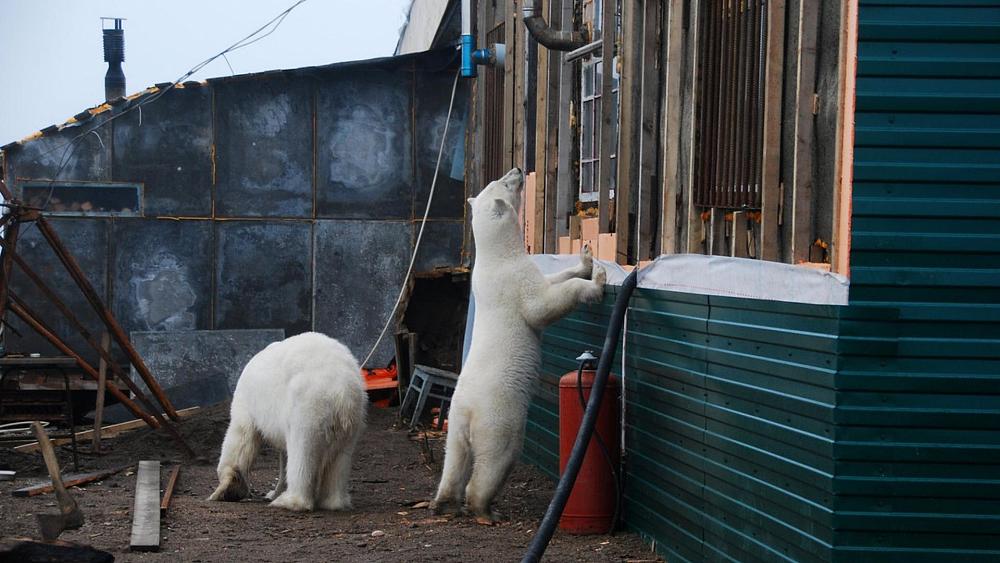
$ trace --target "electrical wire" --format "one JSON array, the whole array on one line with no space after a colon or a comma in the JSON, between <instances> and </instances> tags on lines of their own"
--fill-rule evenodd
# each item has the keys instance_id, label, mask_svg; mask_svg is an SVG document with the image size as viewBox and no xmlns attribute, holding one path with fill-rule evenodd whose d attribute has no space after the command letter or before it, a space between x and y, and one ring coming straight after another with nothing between
<instances>
[{"instance_id":1,"label":"electrical wire","mask_svg":"<svg viewBox=\"0 0 1000 563\"><path fill-rule=\"evenodd\" d=\"M401 287L395 303L384 325L378 338L360 366L365 367L378 348L397 313L399 307L406 292L420 245L431 207L446 141L460 74L460 68L456 73L453 85L449 105L439 148L435 169L419 231L415 241L412 255Z\"/></svg>"},{"instance_id":2,"label":"electrical wire","mask_svg":"<svg viewBox=\"0 0 1000 563\"><path fill-rule=\"evenodd\" d=\"M85 136L92 133L99 136L96 130L137 109L141 111L141 107L153 102L215 60L237 50L248 46L274 33L292 11L308 0L299 0L256 30L231 45L222 51L212 56L191 68L180 77L148 98L143 100L121 112L106 119L86 131L81 133L63 145L49 149L38 156L44 156L63 148L63 154L56 172L49 183L49 190L41 209L46 210L52 198L55 185L60 175L74 153L77 145ZM30 226L19 234L19 238L29 230ZM270 27L268 31L258 37L260 33Z\"/></svg>"}]
</instances>

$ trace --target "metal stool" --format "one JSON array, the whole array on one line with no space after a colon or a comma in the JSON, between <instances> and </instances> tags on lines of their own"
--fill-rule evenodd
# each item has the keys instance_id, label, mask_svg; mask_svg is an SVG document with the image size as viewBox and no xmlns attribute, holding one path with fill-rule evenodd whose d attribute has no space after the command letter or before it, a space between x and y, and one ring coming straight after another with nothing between
<instances>
[{"instance_id":1,"label":"metal stool","mask_svg":"<svg viewBox=\"0 0 1000 563\"><path fill-rule=\"evenodd\" d=\"M410 416L410 428L414 429L420 418L428 398L440 400L437 429L442 429L446 418L452 395L457 383L458 375L452 372L417 364L414 368L409 385L400 408L400 419L404 418L407 411L411 404L415 402L412 414Z\"/></svg>"}]
</instances>

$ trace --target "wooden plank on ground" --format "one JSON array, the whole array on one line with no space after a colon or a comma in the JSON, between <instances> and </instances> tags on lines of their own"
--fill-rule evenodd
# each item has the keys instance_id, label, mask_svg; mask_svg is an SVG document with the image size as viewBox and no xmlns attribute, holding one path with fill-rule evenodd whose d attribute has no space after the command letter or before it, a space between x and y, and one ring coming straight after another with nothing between
<instances>
[{"instance_id":1,"label":"wooden plank on ground","mask_svg":"<svg viewBox=\"0 0 1000 563\"><path fill-rule=\"evenodd\" d=\"M102 480L123 470L129 466L122 466L111 469L93 472L69 474L65 475L62 479L64 487L68 488ZM12 496L17 497L30 497L48 493L54 491L54 484L50 481L46 481L41 483L20 488L11 492Z\"/></svg>"},{"instance_id":2,"label":"wooden plank on ground","mask_svg":"<svg viewBox=\"0 0 1000 563\"><path fill-rule=\"evenodd\" d=\"M782 94L783 86L785 22L785 0L773 0L767 4L767 38L764 95L764 114L762 195L761 244L761 257L765 260L776 261L780 259L778 242L779 220L781 140Z\"/></svg>"},{"instance_id":3,"label":"wooden plank on ground","mask_svg":"<svg viewBox=\"0 0 1000 563\"><path fill-rule=\"evenodd\" d=\"M155 461L144 460L139 462L136 483L130 546L131 551L159 551L160 544L160 461Z\"/></svg>"},{"instance_id":4,"label":"wooden plank on ground","mask_svg":"<svg viewBox=\"0 0 1000 563\"><path fill-rule=\"evenodd\" d=\"M127 431L146 426L146 422L141 419L135 419L133 420L103 427L101 431L103 438L110 438ZM39 451L39 446L38 442L33 442L15 447L13 450L24 453ZM179 410L177 413L178 417L182 419L191 415L200 410L200 407L196 406ZM92 438L93 430L87 430L76 433L76 440L83 440ZM54 445L63 445L71 442L71 438L67 437L49 440Z\"/></svg>"},{"instance_id":5,"label":"wooden plank on ground","mask_svg":"<svg viewBox=\"0 0 1000 563\"><path fill-rule=\"evenodd\" d=\"M170 506L175 488L178 480L181 466L176 464L172 470L166 486L163 493L162 499L160 503L160 511L161 517L165 515Z\"/></svg>"}]
</instances>

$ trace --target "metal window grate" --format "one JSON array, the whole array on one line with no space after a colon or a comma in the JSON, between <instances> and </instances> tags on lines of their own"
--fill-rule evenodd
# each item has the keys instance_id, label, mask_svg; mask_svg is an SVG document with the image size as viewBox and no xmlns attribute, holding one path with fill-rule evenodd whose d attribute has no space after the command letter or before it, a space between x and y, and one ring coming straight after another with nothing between
<instances>
[{"instance_id":1,"label":"metal window grate","mask_svg":"<svg viewBox=\"0 0 1000 563\"><path fill-rule=\"evenodd\" d=\"M698 53L701 84L697 102L698 139L694 186L695 195L694 202L697 206L723 208L760 208L763 124L763 94L767 30L766 19L767 0L710 0L703 3L706 13L701 20L701 42Z\"/></svg>"},{"instance_id":2,"label":"metal window grate","mask_svg":"<svg viewBox=\"0 0 1000 563\"><path fill-rule=\"evenodd\" d=\"M504 67L484 66L482 71L484 76L484 145L483 176L484 182L490 182L501 177L504 173L503 166L504 136ZM505 42L505 27L502 22L486 34L486 45L492 45Z\"/></svg>"}]
</instances>

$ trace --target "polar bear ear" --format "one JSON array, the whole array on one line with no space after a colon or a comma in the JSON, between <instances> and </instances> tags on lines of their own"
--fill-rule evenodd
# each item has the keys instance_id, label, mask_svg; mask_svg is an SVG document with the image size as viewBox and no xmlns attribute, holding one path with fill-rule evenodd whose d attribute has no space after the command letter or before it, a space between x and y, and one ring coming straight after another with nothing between
<instances>
[{"instance_id":1,"label":"polar bear ear","mask_svg":"<svg viewBox=\"0 0 1000 563\"><path fill-rule=\"evenodd\" d=\"M467 203L471 206L473 206L476 199L476 198L472 197L474 198L469 198L467 199Z\"/></svg>"},{"instance_id":2,"label":"polar bear ear","mask_svg":"<svg viewBox=\"0 0 1000 563\"><path fill-rule=\"evenodd\" d=\"M495 198L493 201L492 215L496 218L501 218L510 206L504 199L500 198Z\"/></svg>"}]
</instances>

